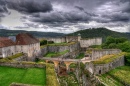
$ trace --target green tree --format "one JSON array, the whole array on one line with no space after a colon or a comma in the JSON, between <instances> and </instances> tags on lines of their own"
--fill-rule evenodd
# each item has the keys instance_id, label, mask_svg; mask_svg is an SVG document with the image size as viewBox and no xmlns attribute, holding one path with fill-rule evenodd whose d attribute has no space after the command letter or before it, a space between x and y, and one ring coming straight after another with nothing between
<instances>
[{"instance_id":1,"label":"green tree","mask_svg":"<svg viewBox=\"0 0 130 86\"><path fill-rule=\"evenodd\" d=\"M116 42L115 38L114 38L110 36L108 36L106 40L105 44L108 45L112 43L116 43Z\"/></svg>"},{"instance_id":2,"label":"green tree","mask_svg":"<svg viewBox=\"0 0 130 86\"><path fill-rule=\"evenodd\" d=\"M110 44L109 44L108 48L112 49L115 48L113 49L117 48L117 44L116 43L112 43Z\"/></svg>"},{"instance_id":3,"label":"green tree","mask_svg":"<svg viewBox=\"0 0 130 86\"><path fill-rule=\"evenodd\" d=\"M121 43L118 44L118 48L125 52L130 52L130 41L125 41L127 42Z\"/></svg>"},{"instance_id":4,"label":"green tree","mask_svg":"<svg viewBox=\"0 0 130 86\"><path fill-rule=\"evenodd\" d=\"M40 47L42 45L46 45L47 44L47 40L41 40L40 43Z\"/></svg>"}]
</instances>

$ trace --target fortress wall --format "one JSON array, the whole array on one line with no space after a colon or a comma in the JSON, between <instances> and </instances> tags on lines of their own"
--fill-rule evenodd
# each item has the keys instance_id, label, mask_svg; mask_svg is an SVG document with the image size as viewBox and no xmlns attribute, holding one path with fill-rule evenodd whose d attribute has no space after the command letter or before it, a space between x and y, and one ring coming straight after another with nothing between
<instances>
[{"instance_id":1,"label":"fortress wall","mask_svg":"<svg viewBox=\"0 0 130 86\"><path fill-rule=\"evenodd\" d=\"M122 56L116 59L112 62L105 64L101 64L95 65L92 63L90 63L86 64L86 69L90 71L90 73L95 74L103 74L115 68L120 66L124 66L124 56Z\"/></svg>"},{"instance_id":2,"label":"fortress wall","mask_svg":"<svg viewBox=\"0 0 130 86\"><path fill-rule=\"evenodd\" d=\"M54 41L54 43L59 43L66 42L65 38L63 37L59 37L61 38L46 38L47 41Z\"/></svg>"},{"instance_id":3,"label":"fortress wall","mask_svg":"<svg viewBox=\"0 0 130 86\"><path fill-rule=\"evenodd\" d=\"M46 46L43 48L41 48L41 54L42 56L46 55L48 51L48 47Z\"/></svg>"},{"instance_id":4,"label":"fortress wall","mask_svg":"<svg viewBox=\"0 0 130 86\"><path fill-rule=\"evenodd\" d=\"M111 70L120 66L124 66L124 56L121 56L121 57L117 59L110 63L102 65L95 65L94 68L94 74L103 74Z\"/></svg>"},{"instance_id":5,"label":"fortress wall","mask_svg":"<svg viewBox=\"0 0 130 86\"><path fill-rule=\"evenodd\" d=\"M6 66L20 68L36 68L34 67L39 68L46 68L45 64L40 64L32 62L26 62L22 61L18 62L11 62L7 61L9 62L0 62L0 66Z\"/></svg>"},{"instance_id":6,"label":"fortress wall","mask_svg":"<svg viewBox=\"0 0 130 86\"><path fill-rule=\"evenodd\" d=\"M98 59L99 58L105 55L116 54L121 52L121 50L119 49L102 49L100 50L93 50L92 53L92 60Z\"/></svg>"},{"instance_id":7,"label":"fortress wall","mask_svg":"<svg viewBox=\"0 0 130 86\"><path fill-rule=\"evenodd\" d=\"M77 55L79 50L80 50L80 45L77 41L77 43L71 45L65 46L47 46L41 49L41 55L43 56L48 52L61 52L67 50L68 50L73 53L71 53L73 55L69 55L73 57ZM77 53L75 53L73 52L75 52Z\"/></svg>"},{"instance_id":8,"label":"fortress wall","mask_svg":"<svg viewBox=\"0 0 130 86\"><path fill-rule=\"evenodd\" d=\"M65 37L66 41L66 42L77 41L78 41L78 36L67 36Z\"/></svg>"},{"instance_id":9,"label":"fortress wall","mask_svg":"<svg viewBox=\"0 0 130 86\"><path fill-rule=\"evenodd\" d=\"M68 51L72 52L80 49L80 47L79 43L75 43L75 44L64 46L48 46L48 51L51 52L61 52L66 50L70 50Z\"/></svg>"},{"instance_id":10,"label":"fortress wall","mask_svg":"<svg viewBox=\"0 0 130 86\"><path fill-rule=\"evenodd\" d=\"M94 38L90 39L81 39L80 42L80 46L83 47L88 47L94 45L101 45L102 43L102 38Z\"/></svg>"}]
</instances>

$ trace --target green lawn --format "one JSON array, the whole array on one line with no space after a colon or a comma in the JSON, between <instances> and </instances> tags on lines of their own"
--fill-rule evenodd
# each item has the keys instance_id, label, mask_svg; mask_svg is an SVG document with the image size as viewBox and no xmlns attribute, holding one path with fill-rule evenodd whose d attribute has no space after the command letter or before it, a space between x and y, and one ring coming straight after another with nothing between
<instances>
[{"instance_id":1,"label":"green lawn","mask_svg":"<svg viewBox=\"0 0 130 86\"><path fill-rule=\"evenodd\" d=\"M109 86L109 85L114 86L125 86L122 84L126 83L130 85L130 66L121 66L123 67L119 67L117 68L112 70L105 74L103 74L100 76L99 77L101 80Z\"/></svg>"},{"instance_id":2,"label":"green lawn","mask_svg":"<svg viewBox=\"0 0 130 86\"><path fill-rule=\"evenodd\" d=\"M80 59L84 58L84 53L80 53L76 58L76 59Z\"/></svg>"},{"instance_id":3,"label":"green lawn","mask_svg":"<svg viewBox=\"0 0 130 86\"><path fill-rule=\"evenodd\" d=\"M47 53L44 57L51 57L60 56L65 54L70 51L68 50L64 50L66 51L58 52L59 53L51 52Z\"/></svg>"},{"instance_id":4,"label":"green lawn","mask_svg":"<svg viewBox=\"0 0 130 86\"><path fill-rule=\"evenodd\" d=\"M21 83L27 84L38 85L44 86L46 82L46 71L45 69L37 68L30 68L26 69L22 68L16 68L10 67L0 66L0 86L9 86L12 82Z\"/></svg>"}]
</instances>

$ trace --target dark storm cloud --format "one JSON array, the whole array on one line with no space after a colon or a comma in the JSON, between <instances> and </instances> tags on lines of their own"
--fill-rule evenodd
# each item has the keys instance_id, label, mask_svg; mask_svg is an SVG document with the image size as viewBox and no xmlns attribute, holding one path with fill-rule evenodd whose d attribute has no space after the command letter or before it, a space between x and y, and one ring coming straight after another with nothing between
<instances>
[{"instance_id":1,"label":"dark storm cloud","mask_svg":"<svg viewBox=\"0 0 130 86\"><path fill-rule=\"evenodd\" d=\"M1 18L4 17L5 17L5 15L9 13L9 12L6 6L4 1L1 0L0 3L0 21L1 23Z\"/></svg>"},{"instance_id":2,"label":"dark storm cloud","mask_svg":"<svg viewBox=\"0 0 130 86\"><path fill-rule=\"evenodd\" d=\"M97 24L101 24L106 25L110 27L119 26L119 22L123 24L130 22L130 0L4 0L3 4L5 5L0 4L0 11L2 14L9 11L7 10L10 9L11 9L15 10L23 14L21 18L20 18L23 23L27 23L25 24L25 29L27 27L39 28L39 25L42 24L43 26L46 25L49 27L54 28L52 27L60 28L65 27L69 28L69 26L73 26L76 28L82 29L86 27L87 26L83 24L86 24L91 25L91 21L93 24L92 26L97 26L93 23L96 23L98 28L99 25ZM24 28L24 27L23 27L18 26L14 28ZM29 19L29 22L26 22L26 20L28 21ZM81 25L78 23L82 23ZM8 6L8 9L7 8ZM110 24L111 23L113 24Z\"/></svg>"},{"instance_id":3,"label":"dark storm cloud","mask_svg":"<svg viewBox=\"0 0 130 86\"><path fill-rule=\"evenodd\" d=\"M52 6L50 2L49 1L37 0L6 0L6 5L7 3L8 8L16 10L20 12L26 13L30 13L43 12L48 12L52 11Z\"/></svg>"},{"instance_id":4,"label":"dark storm cloud","mask_svg":"<svg viewBox=\"0 0 130 86\"><path fill-rule=\"evenodd\" d=\"M33 15L33 19L32 16L30 20L37 22L49 23L50 21L50 23L57 22L70 22L74 23L79 22L84 22L82 21L86 22L84 21L88 22L89 20L89 16L87 14L83 13L78 13L74 11L70 12L54 12L41 14L40 13L40 17L39 14L35 15L37 14Z\"/></svg>"},{"instance_id":5,"label":"dark storm cloud","mask_svg":"<svg viewBox=\"0 0 130 86\"><path fill-rule=\"evenodd\" d=\"M84 11L84 8L77 6L74 7L80 10L83 11Z\"/></svg>"}]
</instances>

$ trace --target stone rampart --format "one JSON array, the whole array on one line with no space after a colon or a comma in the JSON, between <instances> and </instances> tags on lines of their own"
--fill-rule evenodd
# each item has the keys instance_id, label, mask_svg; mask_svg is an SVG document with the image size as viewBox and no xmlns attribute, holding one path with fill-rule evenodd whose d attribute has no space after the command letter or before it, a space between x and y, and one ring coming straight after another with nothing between
<instances>
[{"instance_id":1,"label":"stone rampart","mask_svg":"<svg viewBox=\"0 0 130 86\"><path fill-rule=\"evenodd\" d=\"M40 64L32 62L23 62L25 61L17 62L13 61L15 62L6 61L8 62L4 61L6 62L1 62L0 60L0 66L6 66L20 68L36 68L34 67L39 68L45 68L47 67L43 64Z\"/></svg>"},{"instance_id":2,"label":"stone rampart","mask_svg":"<svg viewBox=\"0 0 130 86\"><path fill-rule=\"evenodd\" d=\"M81 48L90 47L88 46L97 45L101 45L102 43L102 38L93 38L91 39L82 39L80 40L80 44Z\"/></svg>"},{"instance_id":3,"label":"stone rampart","mask_svg":"<svg viewBox=\"0 0 130 86\"><path fill-rule=\"evenodd\" d=\"M120 56L120 57L109 63L103 64L93 64L92 62L87 64L86 65L86 69L87 69L93 74L103 74L111 70L112 69L113 69L120 66L124 66L124 56Z\"/></svg>"},{"instance_id":4,"label":"stone rampart","mask_svg":"<svg viewBox=\"0 0 130 86\"><path fill-rule=\"evenodd\" d=\"M121 52L121 50L119 49L102 49L100 50L92 50L92 60L95 60L99 58L104 56L104 55L117 54Z\"/></svg>"},{"instance_id":5,"label":"stone rampart","mask_svg":"<svg viewBox=\"0 0 130 86\"><path fill-rule=\"evenodd\" d=\"M80 46L78 42L77 43L69 45L65 45L61 46L63 45L58 46L60 45L56 46L55 45L45 46L45 47L41 49L42 56L43 56L48 52L61 52L67 50L69 50L69 52L73 52L79 50L80 50Z\"/></svg>"}]
</instances>

